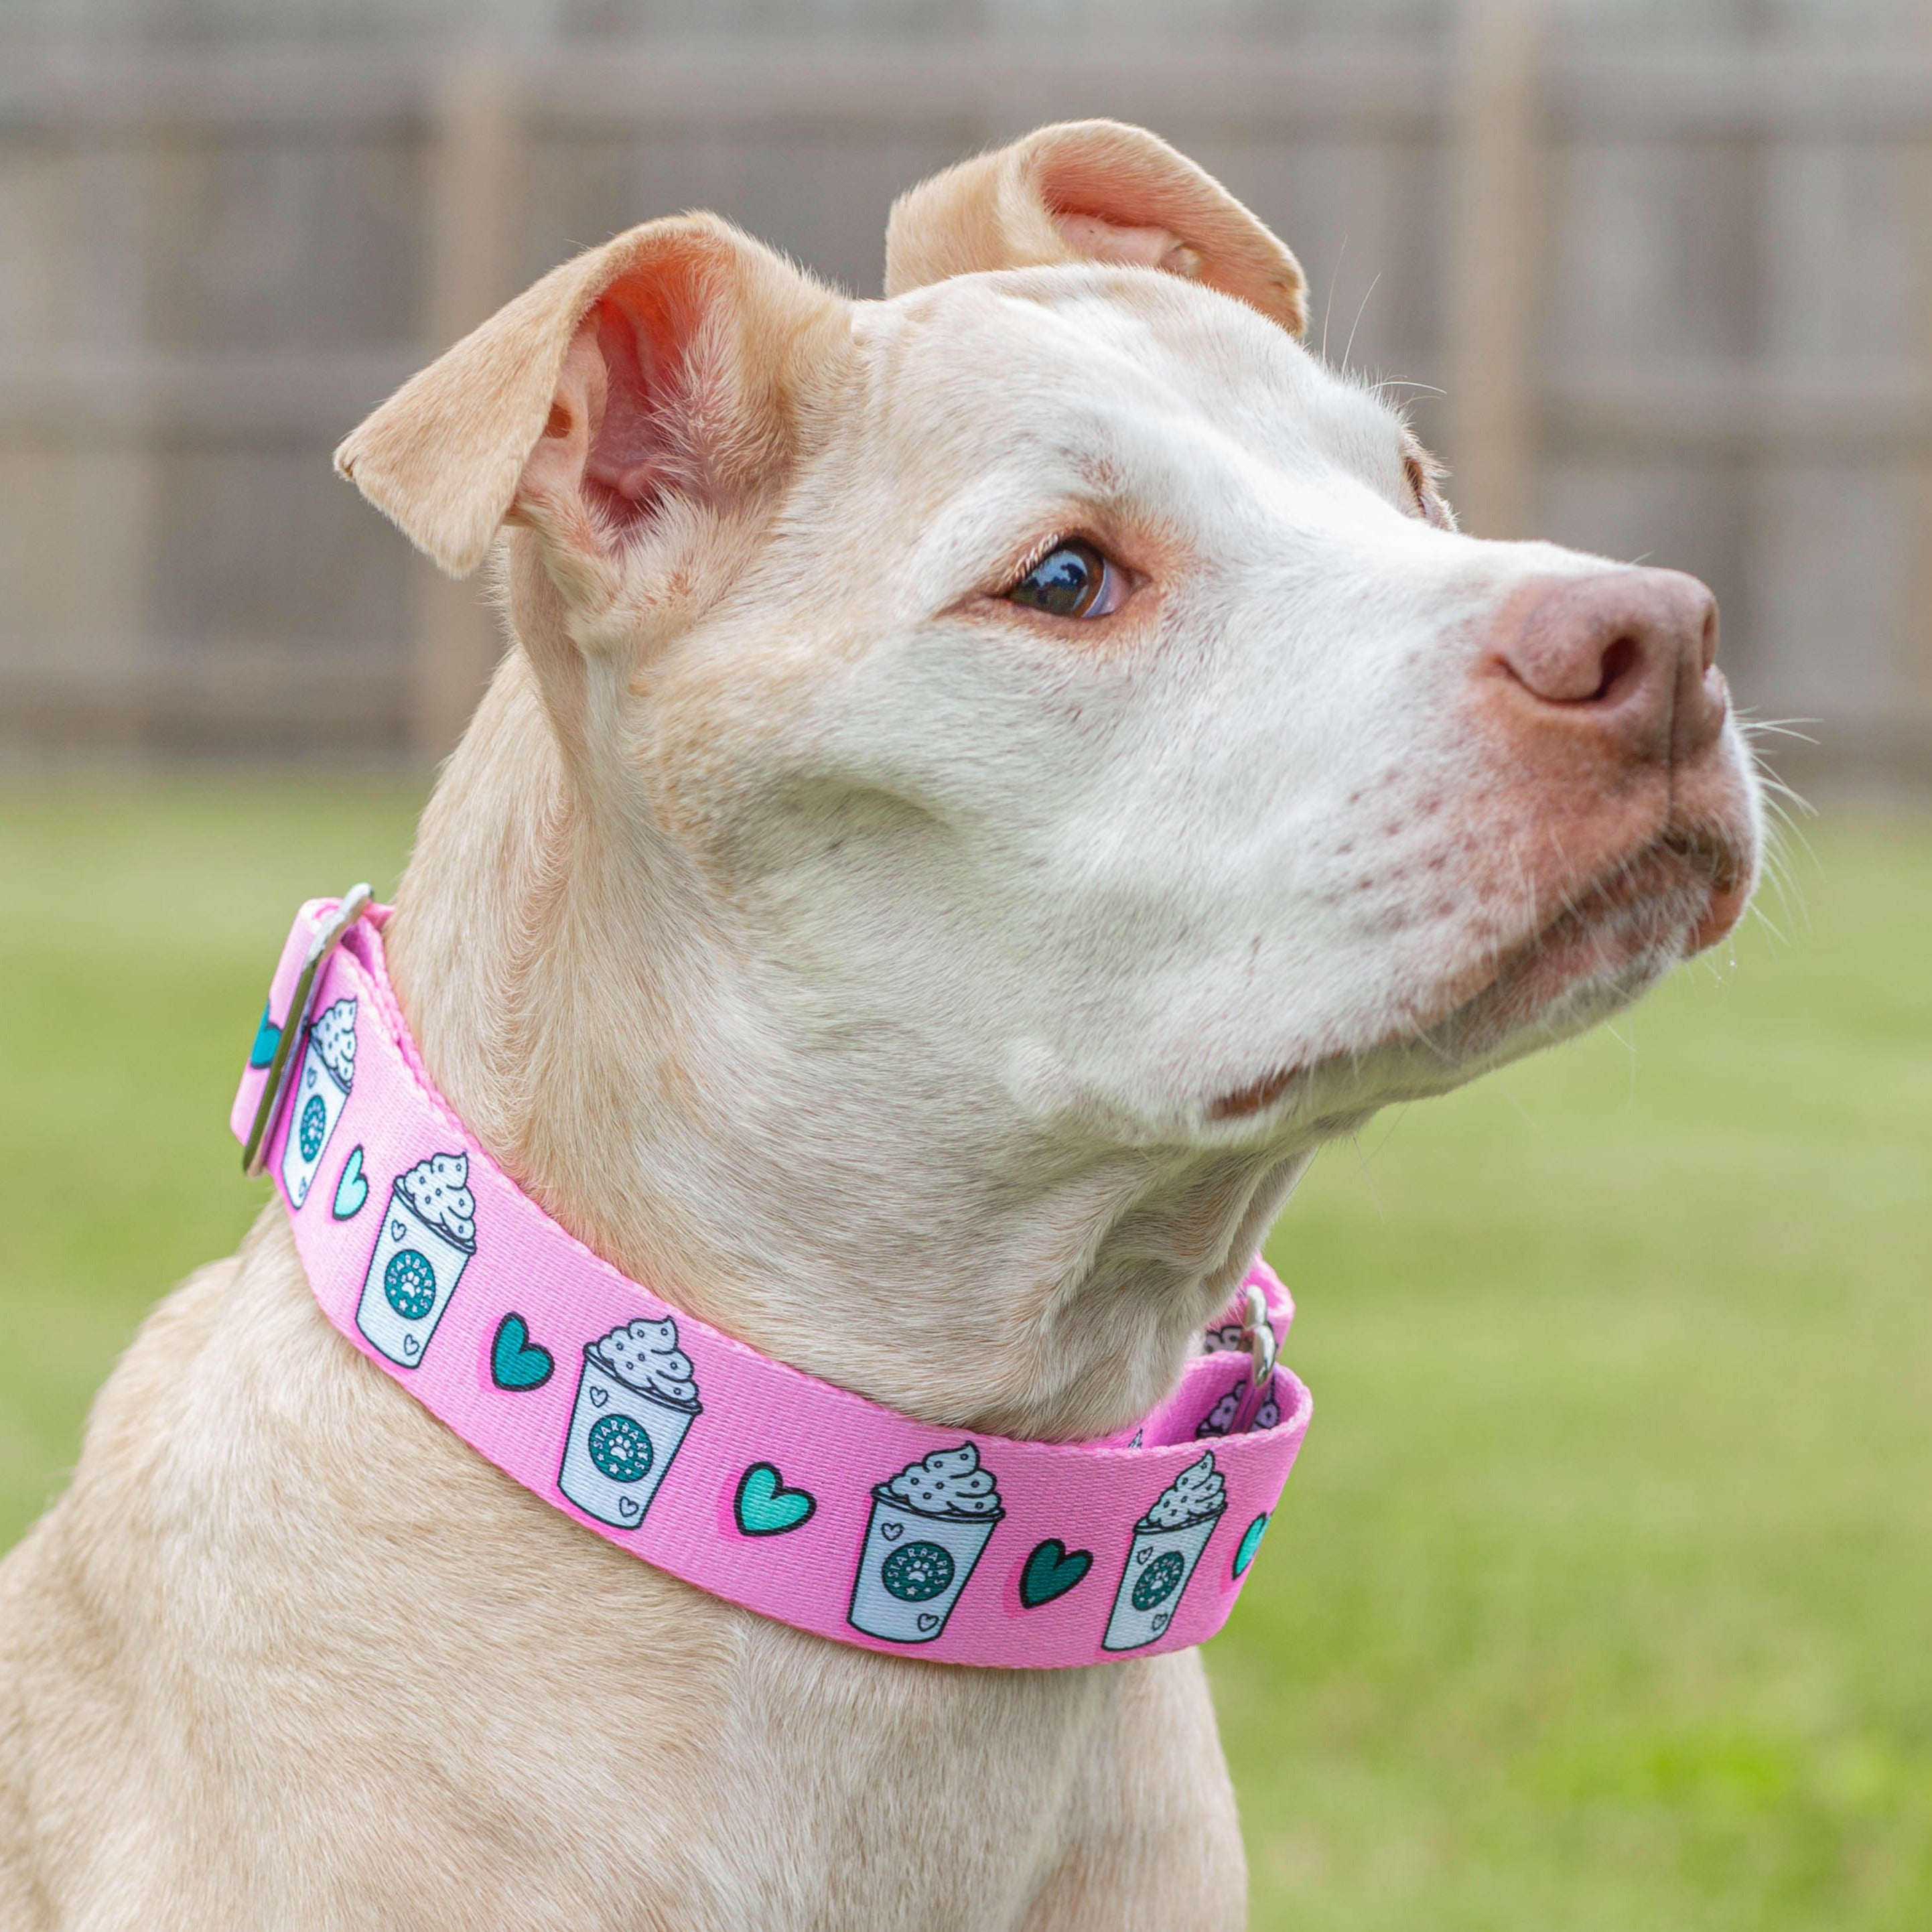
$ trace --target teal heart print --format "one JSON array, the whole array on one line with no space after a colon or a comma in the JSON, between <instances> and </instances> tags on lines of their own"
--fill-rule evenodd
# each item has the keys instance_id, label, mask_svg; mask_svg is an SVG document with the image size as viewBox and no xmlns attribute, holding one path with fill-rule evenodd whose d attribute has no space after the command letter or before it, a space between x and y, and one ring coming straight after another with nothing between
<instances>
[{"instance_id":1,"label":"teal heart print","mask_svg":"<svg viewBox=\"0 0 1932 1932\"><path fill-rule=\"evenodd\" d=\"M268 1006L265 1004L250 1053L248 1064L252 1070L266 1068L272 1063L280 1037L280 1028L271 1019Z\"/></svg>"},{"instance_id":2,"label":"teal heart print","mask_svg":"<svg viewBox=\"0 0 1932 1932\"><path fill-rule=\"evenodd\" d=\"M366 1203L370 1185L363 1172L364 1150L359 1143L352 1150L344 1163L334 1191L332 1210L333 1217L339 1221L352 1218Z\"/></svg>"},{"instance_id":3,"label":"teal heart print","mask_svg":"<svg viewBox=\"0 0 1932 1932\"><path fill-rule=\"evenodd\" d=\"M737 1527L746 1536L765 1536L783 1534L802 1526L814 1514L815 1498L805 1490L784 1487L780 1471L772 1463L760 1462L746 1468L738 1486L734 1507Z\"/></svg>"},{"instance_id":4,"label":"teal heart print","mask_svg":"<svg viewBox=\"0 0 1932 1932\"><path fill-rule=\"evenodd\" d=\"M1037 1545L1028 1556L1020 1579L1019 1592L1022 1604L1028 1609L1038 1607L1067 1594L1085 1577L1094 1561L1090 1551L1078 1550L1069 1552L1060 1539L1049 1538Z\"/></svg>"},{"instance_id":5,"label":"teal heart print","mask_svg":"<svg viewBox=\"0 0 1932 1932\"><path fill-rule=\"evenodd\" d=\"M1259 1546L1269 1522L1270 1516L1263 1513L1252 1521L1240 1540L1233 1563L1232 1573L1235 1578L1240 1578L1250 1567Z\"/></svg>"},{"instance_id":6,"label":"teal heart print","mask_svg":"<svg viewBox=\"0 0 1932 1932\"><path fill-rule=\"evenodd\" d=\"M510 1392L524 1392L541 1387L549 1380L555 1365L550 1352L530 1340L526 1319L518 1312L506 1313L496 1329L492 1347L491 1370L493 1379L498 1388Z\"/></svg>"}]
</instances>

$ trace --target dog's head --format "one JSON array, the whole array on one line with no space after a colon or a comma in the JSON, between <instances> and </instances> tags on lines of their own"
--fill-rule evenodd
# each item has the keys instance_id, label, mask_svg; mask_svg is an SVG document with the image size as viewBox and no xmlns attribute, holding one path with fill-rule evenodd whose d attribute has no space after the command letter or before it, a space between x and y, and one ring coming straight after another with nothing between
<instances>
[{"instance_id":1,"label":"dog's head","mask_svg":"<svg viewBox=\"0 0 1932 1932\"><path fill-rule=\"evenodd\" d=\"M581 881L606 938L674 979L703 1118L735 1109L788 1148L800 1129L975 1172L975 1210L1059 1187L1066 1267L1089 1266L1166 1172L1196 1178L1167 1240L1207 1295L1224 1291L1299 1153L1392 1097L1434 1090L1608 1013L1735 922L1755 878L1757 796L1713 656L1715 609L1701 585L1553 548L1460 535L1400 416L1303 347L1304 280L1288 251L1200 170L1140 130L1094 122L1049 129L926 183L894 210L885 302L844 301L717 220L650 224L556 271L399 392L344 445L340 466L446 569L473 568L508 524L504 584L554 772L526 808L578 824L570 859L544 862L554 915L561 873ZM623 1060L621 965L595 1022ZM945 1214L896 1173L886 1184L916 1214Z\"/></svg>"}]
</instances>

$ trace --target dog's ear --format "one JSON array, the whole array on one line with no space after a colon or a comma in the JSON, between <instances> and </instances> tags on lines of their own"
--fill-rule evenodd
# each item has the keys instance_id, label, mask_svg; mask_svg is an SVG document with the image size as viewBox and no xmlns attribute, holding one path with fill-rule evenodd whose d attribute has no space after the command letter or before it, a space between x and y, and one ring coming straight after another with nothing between
<instances>
[{"instance_id":1,"label":"dog's ear","mask_svg":"<svg viewBox=\"0 0 1932 1932\"><path fill-rule=\"evenodd\" d=\"M903 195L893 206L888 226L886 278L887 296L964 273L1092 260L1160 268L1240 298L1298 336L1306 323L1306 280L1294 256L1264 225L1202 170L1144 128L1096 119L1047 126L1006 148L958 165Z\"/></svg>"},{"instance_id":2,"label":"dog's ear","mask_svg":"<svg viewBox=\"0 0 1932 1932\"><path fill-rule=\"evenodd\" d=\"M464 576L481 563L505 520L536 528L567 576L572 558L592 566L616 557L634 532L674 498L715 508L782 468L791 444L797 385L812 360L800 342L844 340L842 300L716 217L695 214L645 224L557 268L414 377L352 433L336 452L336 466L446 572Z\"/></svg>"}]
</instances>

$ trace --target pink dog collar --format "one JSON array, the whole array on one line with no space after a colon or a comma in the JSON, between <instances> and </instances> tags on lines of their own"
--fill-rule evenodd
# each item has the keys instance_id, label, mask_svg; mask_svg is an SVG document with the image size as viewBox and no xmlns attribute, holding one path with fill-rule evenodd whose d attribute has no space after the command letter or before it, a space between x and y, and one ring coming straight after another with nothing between
<instances>
[{"instance_id":1,"label":"pink dog collar","mask_svg":"<svg viewBox=\"0 0 1932 1932\"><path fill-rule=\"evenodd\" d=\"M1306 1432L1312 1406L1306 1388L1271 1359L1293 1314L1289 1294L1258 1258L1246 1280L1267 1311L1264 1339L1232 1310L1168 1399L1136 1429L1094 1444L1049 1445L934 1428L772 1360L671 1306L596 1256L526 1198L479 1147L428 1081L388 980L379 930L388 910L351 902L305 904L286 942L231 1118L237 1136L250 1143L272 1071L279 1078L260 1146L285 1198L298 1252L324 1313L350 1342L506 1474L610 1542L704 1591L832 1640L943 1662L1026 1669L1080 1665L1196 1646L1217 1632L1231 1611ZM337 946L328 929L342 904L352 914ZM1256 1367L1229 1349L1256 1340ZM320 951L310 985L299 988L310 952Z\"/></svg>"}]
</instances>

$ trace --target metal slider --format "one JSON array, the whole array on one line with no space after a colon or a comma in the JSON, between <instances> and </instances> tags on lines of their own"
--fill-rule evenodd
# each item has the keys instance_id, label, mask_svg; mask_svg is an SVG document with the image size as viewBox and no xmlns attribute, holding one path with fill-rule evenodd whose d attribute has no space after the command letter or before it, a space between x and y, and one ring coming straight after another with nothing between
<instances>
[{"instance_id":1,"label":"metal slider","mask_svg":"<svg viewBox=\"0 0 1932 1932\"><path fill-rule=\"evenodd\" d=\"M295 1047L308 1028L310 1010L321 969L345 933L373 902L373 890L367 882L354 885L314 934L296 982L242 1156L244 1174L254 1178L266 1172L269 1143L286 1097L289 1082L297 1060Z\"/></svg>"},{"instance_id":2,"label":"metal slider","mask_svg":"<svg viewBox=\"0 0 1932 1932\"><path fill-rule=\"evenodd\" d=\"M1250 1354L1250 1390L1263 1390L1270 1384L1276 1365L1278 1344L1268 1314L1265 1296L1259 1286L1251 1283L1246 1287L1246 1315L1240 1336Z\"/></svg>"}]
</instances>

